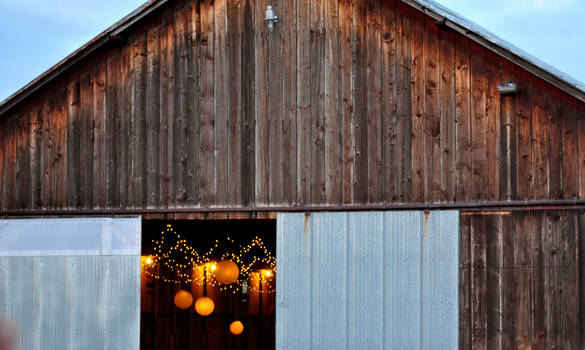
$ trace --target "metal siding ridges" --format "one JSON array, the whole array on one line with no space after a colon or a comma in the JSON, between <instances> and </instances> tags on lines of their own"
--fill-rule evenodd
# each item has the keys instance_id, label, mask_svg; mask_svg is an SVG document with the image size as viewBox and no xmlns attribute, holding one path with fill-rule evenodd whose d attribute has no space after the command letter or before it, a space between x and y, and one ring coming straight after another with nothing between
<instances>
[{"instance_id":1,"label":"metal siding ridges","mask_svg":"<svg viewBox=\"0 0 585 350\"><path fill-rule=\"evenodd\" d=\"M348 327L347 331L349 336L348 343L348 349L378 349L382 348L384 326L382 322L383 290L382 286L383 266L383 212L365 212L363 213L346 213L349 217L348 264L347 286L348 296Z\"/></svg>"},{"instance_id":2,"label":"metal siding ridges","mask_svg":"<svg viewBox=\"0 0 585 350\"><path fill-rule=\"evenodd\" d=\"M443 349L456 348L458 343L458 211L433 212L427 215L420 212L379 212L350 212L299 214L279 214L277 218L277 304L276 349L367 349L402 348Z\"/></svg>"},{"instance_id":3,"label":"metal siding ridges","mask_svg":"<svg viewBox=\"0 0 585 350\"><path fill-rule=\"evenodd\" d=\"M345 307L347 300L347 292L346 287L347 277L346 270L348 257L347 244L347 215L343 213L334 213L326 216L315 216L311 222L312 266L311 264L312 287L311 310L312 314L311 318L314 325L320 325L312 327L311 348L316 349L343 349L347 347L346 336L347 311Z\"/></svg>"},{"instance_id":4,"label":"metal siding ridges","mask_svg":"<svg viewBox=\"0 0 585 350\"><path fill-rule=\"evenodd\" d=\"M451 211L449 212L434 212L430 214L423 214L422 241L422 322L422 349L454 349L458 347L459 315L458 291L459 281L459 217L458 212Z\"/></svg>"},{"instance_id":5,"label":"metal siding ridges","mask_svg":"<svg viewBox=\"0 0 585 350\"><path fill-rule=\"evenodd\" d=\"M389 348L420 348L421 332L421 247L421 212L389 212L384 215L386 220L384 246L385 257L384 284L385 296L385 345Z\"/></svg>"},{"instance_id":6,"label":"metal siding ridges","mask_svg":"<svg viewBox=\"0 0 585 350\"><path fill-rule=\"evenodd\" d=\"M308 224L309 218L305 219L305 215L301 213L277 215L277 261L276 310L276 349L309 349L311 340L311 284L310 279L311 257L311 232Z\"/></svg>"},{"instance_id":7,"label":"metal siding ridges","mask_svg":"<svg viewBox=\"0 0 585 350\"><path fill-rule=\"evenodd\" d=\"M110 255L112 251L105 251L103 255L61 256L0 256L0 314L13 322L19 331L19 349L61 350L66 349L138 349L140 333L140 254L139 250L133 255ZM111 231L116 227L130 237L140 233L140 219L133 219L118 226L114 218L110 225L102 226ZM80 228L72 221L63 220L71 224L70 229ZM67 229L67 225L61 225L61 229ZM14 233L10 229L6 234Z\"/></svg>"}]
</instances>

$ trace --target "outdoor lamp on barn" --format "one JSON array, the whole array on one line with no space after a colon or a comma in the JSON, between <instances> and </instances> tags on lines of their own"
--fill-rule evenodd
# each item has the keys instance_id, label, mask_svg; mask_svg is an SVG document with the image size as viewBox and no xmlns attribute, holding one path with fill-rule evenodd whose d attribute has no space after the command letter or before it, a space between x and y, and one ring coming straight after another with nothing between
<instances>
[{"instance_id":1,"label":"outdoor lamp on barn","mask_svg":"<svg viewBox=\"0 0 585 350\"><path fill-rule=\"evenodd\" d=\"M274 28L274 24L278 21L278 17L275 15L274 10L271 5L268 5L265 12L265 20L268 26L268 31L272 32Z\"/></svg>"}]
</instances>

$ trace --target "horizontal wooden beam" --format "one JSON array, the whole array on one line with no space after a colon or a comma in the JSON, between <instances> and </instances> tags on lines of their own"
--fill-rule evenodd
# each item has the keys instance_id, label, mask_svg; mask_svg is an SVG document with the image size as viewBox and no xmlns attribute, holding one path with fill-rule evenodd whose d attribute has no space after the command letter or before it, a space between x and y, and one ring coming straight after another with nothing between
<instances>
[{"instance_id":1,"label":"horizontal wooden beam","mask_svg":"<svg viewBox=\"0 0 585 350\"><path fill-rule=\"evenodd\" d=\"M536 200L532 201L501 201L479 202L431 203L396 203L382 204L348 205L303 206L229 207L155 208L143 209L139 208L119 209L53 209L31 210L10 210L0 211L0 217L45 216L116 216L162 214L211 213L240 213L301 212L351 211L401 210L451 210L474 211L545 210L578 210L585 209L585 200Z\"/></svg>"}]
</instances>

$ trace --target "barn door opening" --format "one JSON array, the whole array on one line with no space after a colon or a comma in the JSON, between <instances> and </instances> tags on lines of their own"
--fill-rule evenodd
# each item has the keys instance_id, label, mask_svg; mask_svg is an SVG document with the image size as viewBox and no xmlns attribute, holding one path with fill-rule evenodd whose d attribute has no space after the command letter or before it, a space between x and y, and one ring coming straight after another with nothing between
<instances>
[{"instance_id":1,"label":"barn door opening","mask_svg":"<svg viewBox=\"0 0 585 350\"><path fill-rule=\"evenodd\" d=\"M424 212L409 211L405 212L353 212L298 214L279 214L277 218L277 290L276 349L456 349L458 345L458 312L459 218L457 211Z\"/></svg>"},{"instance_id":2,"label":"barn door opening","mask_svg":"<svg viewBox=\"0 0 585 350\"><path fill-rule=\"evenodd\" d=\"M143 227L141 305L141 349L274 349L275 325L275 308L276 266L275 247L276 225L275 220L144 220Z\"/></svg>"},{"instance_id":3,"label":"barn door opening","mask_svg":"<svg viewBox=\"0 0 585 350\"><path fill-rule=\"evenodd\" d=\"M122 349L137 350L139 346L140 248L141 218L75 218L71 219L24 219L0 221L0 316L8 321L16 331L17 349L36 350L89 349Z\"/></svg>"}]
</instances>

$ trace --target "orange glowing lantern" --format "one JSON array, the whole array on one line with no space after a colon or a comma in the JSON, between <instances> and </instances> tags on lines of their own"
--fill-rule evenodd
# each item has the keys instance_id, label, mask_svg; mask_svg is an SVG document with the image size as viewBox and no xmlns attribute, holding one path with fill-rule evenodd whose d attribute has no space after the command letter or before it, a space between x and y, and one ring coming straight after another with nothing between
<instances>
[{"instance_id":1,"label":"orange glowing lantern","mask_svg":"<svg viewBox=\"0 0 585 350\"><path fill-rule=\"evenodd\" d=\"M174 298L174 302L177 307L181 309L185 309L189 308L192 304L193 303L193 299L192 295L188 292L183 290L180 290L180 291L176 293Z\"/></svg>"},{"instance_id":2,"label":"orange glowing lantern","mask_svg":"<svg viewBox=\"0 0 585 350\"><path fill-rule=\"evenodd\" d=\"M198 314L202 316L207 316L211 314L213 312L214 308L214 303L212 299L208 297L201 297L196 300L195 305L195 309Z\"/></svg>"},{"instance_id":3,"label":"orange glowing lantern","mask_svg":"<svg viewBox=\"0 0 585 350\"><path fill-rule=\"evenodd\" d=\"M241 321L237 320L231 323L229 327L230 332L235 335L239 335L243 332L244 328L244 327Z\"/></svg>"},{"instance_id":4,"label":"orange glowing lantern","mask_svg":"<svg viewBox=\"0 0 585 350\"><path fill-rule=\"evenodd\" d=\"M239 274L239 269L236 263L230 260L222 260L221 262L217 263L217 267L215 271L214 270L216 280L222 284L229 284L233 283L238 280Z\"/></svg>"}]
</instances>

